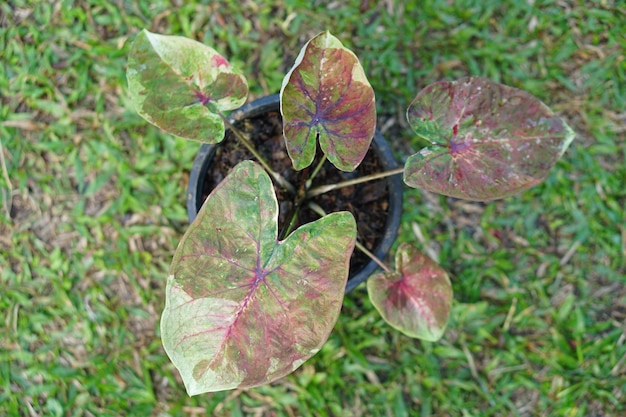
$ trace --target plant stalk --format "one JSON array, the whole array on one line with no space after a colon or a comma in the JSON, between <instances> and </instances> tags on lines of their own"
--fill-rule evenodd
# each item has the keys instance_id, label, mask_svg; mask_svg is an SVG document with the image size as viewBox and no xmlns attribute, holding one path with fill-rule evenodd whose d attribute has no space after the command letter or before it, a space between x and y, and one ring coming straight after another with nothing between
<instances>
[{"instance_id":1,"label":"plant stalk","mask_svg":"<svg viewBox=\"0 0 626 417\"><path fill-rule=\"evenodd\" d=\"M360 242L356 241L355 246L364 253L378 265L381 269L387 273L391 272L391 270L378 258L363 245Z\"/></svg>"},{"instance_id":2,"label":"plant stalk","mask_svg":"<svg viewBox=\"0 0 626 417\"><path fill-rule=\"evenodd\" d=\"M315 168L312 174L306 183L306 189L308 190L311 186L314 179L317 175L323 166L327 159L326 155L324 154L317 166Z\"/></svg>"},{"instance_id":3,"label":"plant stalk","mask_svg":"<svg viewBox=\"0 0 626 417\"><path fill-rule=\"evenodd\" d=\"M283 176L273 170L269 164L262 155L260 155L248 139L245 134L238 129L220 112L220 115L225 124L233 133L237 138L250 152L281 187L288 191L290 194L295 195L296 191L293 185L286 180Z\"/></svg>"},{"instance_id":4,"label":"plant stalk","mask_svg":"<svg viewBox=\"0 0 626 417\"><path fill-rule=\"evenodd\" d=\"M325 185L316 187L308 191L307 198L311 198L325 193L331 191L341 188L383 178L394 175L400 174L404 172L404 167L400 167L393 170L388 171L357 178L341 182L334 184Z\"/></svg>"},{"instance_id":5,"label":"plant stalk","mask_svg":"<svg viewBox=\"0 0 626 417\"><path fill-rule=\"evenodd\" d=\"M279 238L283 240L294 230L301 205L296 205L293 210L293 214L286 229L282 232Z\"/></svg>"}]
</instances>

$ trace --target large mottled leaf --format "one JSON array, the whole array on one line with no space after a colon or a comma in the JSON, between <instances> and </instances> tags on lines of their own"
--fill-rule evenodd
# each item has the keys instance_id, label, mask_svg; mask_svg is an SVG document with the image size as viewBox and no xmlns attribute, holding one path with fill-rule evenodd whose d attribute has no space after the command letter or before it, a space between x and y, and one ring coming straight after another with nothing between
<instances>
[{"instance_id":1,"label":"large mottled leaf","mask_svg":"<svg viewBox=\"0 0 626 417\"><path fill-rule=\"evenodd\" d=\"M225 58L209 47L193 40L184 37L160 35L143 30L137 36L132 45L129 57L127 73L128 84L131 98L139 114L149 122L169 133L185 138L210 143L220 142L224 136L224 124L218 112L236 109L246 101L248 91L247 80L232 68Z\"/></svg>"},{"instance_id":2,"label":"large mottled leaf","mask_svg":"<svg viewBox=\"0 0 626 417\"><path fill-rule=\"evenodd\" d=\"M457 81L435 83L425 88L412 102L407 112L407 119L416 133L433 143L408 159L405 166L404 179L407 185L462 199L485 201L506 197L536 185L544 179L574 138L574 132L541 101L524 91L499 84L483 78L465 78Z\"/></svg>"},{"instance_id":3,"label":"large mottled leaf","mask_svg":"<svg viewBox=\"0 0 626 417\"><path fill-rule=\"evenodd\" d=\"M359 165L368 150L375 131L376 113L373 90L355 54L343 46L339 40L326 31L319 34L310 40L301 50L294 65L284 79L280 94L286 145L295 169L299 170L311 165L315 155L317 140L330 161L340 170L352 171Z\"/></svg>"},{"instance_id":4,"label":"large mottled leaf","mask_svg":"<svg viewBox=\"0 0 626 417\"><path fill-rule=\"evenodd\" d=\"M180 243L173 260L167 285L166 304L161 323L162 340L166 351L181 374L189 395L226 389L252 387L273 381L291 372L320 349L338 318L348 276L349 260L356 240L356 226L353 216L347 212L333 213L297 229L283 241L277 241L278 206L271 180L266 172L254 162L244 161L237 165L231 173L210 195Z\"/></svg>"},{"instance_id":5,"label":"large mottled leaf","mask_svg":"<svg viewBox=\"0 0 626 417\"><path fill-rule=\"evenodd\" d=\"M452 289L447 273L435 262L410 245L405 243L398 248L396 255L396 271L379 273L370 277L367 283L368 294L372 302L385 321L408 336L430 341L436 341L442 336L450 313L452 301Z\"/></svg>"}]
</instances>

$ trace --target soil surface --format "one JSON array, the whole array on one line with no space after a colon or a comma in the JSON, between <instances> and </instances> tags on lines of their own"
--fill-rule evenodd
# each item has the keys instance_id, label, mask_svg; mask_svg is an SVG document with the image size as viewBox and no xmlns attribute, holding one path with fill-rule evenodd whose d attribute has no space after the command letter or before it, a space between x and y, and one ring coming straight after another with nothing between
<instances>
[{"instance_id":1,"label":"soil surface","mask_svg":"<svg viewBox=\"0 0 626 417\"><path fill-rule=\"evenodd\" d=\"M321 207L327 213L339 211L350 211L357 221L357 240L372 252L383 237L387 217L389 194L386 180L381 179L339 189L315 197L311 200ZM236 124L236 127L245 132L255 145L258 152L265 157L269 164L298 190L304 190L306 182L322 156L319 146L316 158L311 166L301 171L294 171L286 149L282 133L282 118L279 112L273 111L258 117L247 119ZM245 147L229 132L223 142L218 145L212 162L206 174L204 185L202 202L209 194L226 176L233 167L243 160L256 160ZM348 173L339 171L327 160L312 182L312 187L331 184L382 171L383 166L371 147L365 158L355 171ZM284 229L293 215L296 198L274 183L279 203L279 236L283 237ZM297 214L296 226L308 223L321 217L309 208L304 201ZM360 251L355 248L350 265L351 276L360 270L370 259Z\"/></svg>"}]
</instances>

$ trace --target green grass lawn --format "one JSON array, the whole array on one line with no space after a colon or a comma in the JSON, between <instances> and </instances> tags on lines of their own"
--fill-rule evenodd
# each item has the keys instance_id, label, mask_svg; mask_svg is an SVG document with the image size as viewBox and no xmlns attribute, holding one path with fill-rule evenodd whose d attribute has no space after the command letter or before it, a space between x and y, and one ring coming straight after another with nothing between
<instances>
[{"instance_id":1,"label":"green grass lawn","mask_svg":"<svg viewBox=\"0 0 626 417\"><path fill-rule=\"evenodd\" d=\"M626 6L620 1L370 1L246 1L198 2L10 1L0 5L0 416L17 416L537 416L626 416ZM553 108L577 133L577 138L544 183L513 198L486 204L462 202L407 188L399 241L411 241L437 258L451 275L456 298L452 318L443 339L435 344L412 340L386 326L370 304L363 285L347 296L341 317L323 350L291 376L269 386L188 397L178 375L161 348L158 327L168 266L177 242L187 226L185 204L187 175L199 145L169 136L144 122L129 105L124 74L129 43L142 27L158 33L185 35L212 45L248 75L252 99L278 91L283 76L308 38L327 28L358 54L376 92L380 125L401 159L419 148L403 118L404 109L422 87L437 80L478 74L531 92Z\"/></svg>"}]
</instances>

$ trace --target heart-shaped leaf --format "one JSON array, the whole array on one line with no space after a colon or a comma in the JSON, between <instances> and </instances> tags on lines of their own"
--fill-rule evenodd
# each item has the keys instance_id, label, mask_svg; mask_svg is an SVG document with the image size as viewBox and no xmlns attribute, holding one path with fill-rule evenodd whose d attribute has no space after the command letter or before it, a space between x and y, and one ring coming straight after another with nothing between
<instances>
[{"instance_id":1,"label":"heart-shaped leaf","mask_svg":"<svg viewBox=\"0 0 626 417\"><path fill-rule=\"evenodd\" d=\"M389 272L379 273L371 276L367 282L368 293L372 302L386 322L408 336L429 341L436 341L442 337L450 313L452 301L452 289L447 273L435 262L410 245L405 243L398 248L396 255L396 272Z\"/></svg>"},{"instance_id":2,"label":"heart-shaped leaf","mask_svg":"<svg viewBox=\"0 0 626 417\"><path fill-rule=\"evenodd\" d=\"M407 185L462 199L485 201L506 197L533 186L543 180L574 138L574 132L542 102L526 92L481 78L465 78L457 81L435 83L425 88L412 102L407 112L407 119L417 134L433 144L412 156L406 161L404 179Z\"/></svg>"},{"instance_id":3,"label":"heart-shaped leaf","mask_svg":"<svg viewBox=\"0 0 626 417\"><path fill-rule=\"evenodd\" d=\"M345 171L353 171L360 163L368 150L375 131L376 113L373 90L367 79L356 55L342 45L338 39L326 31L319 34L313 38L302 48L293 67L284 78L280 94L286 146L296 171L302 169L312 164L316 151L316 145L318 138L322 150L331 162L339 169Z\"/></svg>"},{"instance_id":4,"label":"heart-shaped leaf","mask_svg":"<svg viewBox=\"0 0 626 417\"><path fill-rule=\"evenodd\" d=\"M246 102L248 91L247 81L244 76L235 71L225 59L213 49L196 41L184 37L160 35L143 30L137 36L130 50L127 73L128 84L131 98L139 114L149 122L167 132L183 138L210 143L218 143L223 139L225 130L223 121L218 112L236 109Z\"/></svg>"},{"instance_id":5,"label":"heart-shaped leaf","mask_svg":"<svg viewBox=\"0 0 626 417\"><path fill-rule=\"evenodd\" d=\"M348 276L349 260L356 240L356 226L353 216L347 212L333 213L297 229L283 241L277 241L278 204L269 175L254 162L244 161L237 165L229 175L210 195L180 243L173 260L167 285L166 304L161 323L162 341L167 353L180 372L189 395L222 390L257 386L280 378L294 370L318 351L326 340L339 315Z\"/></svg>"}]
</instances>

